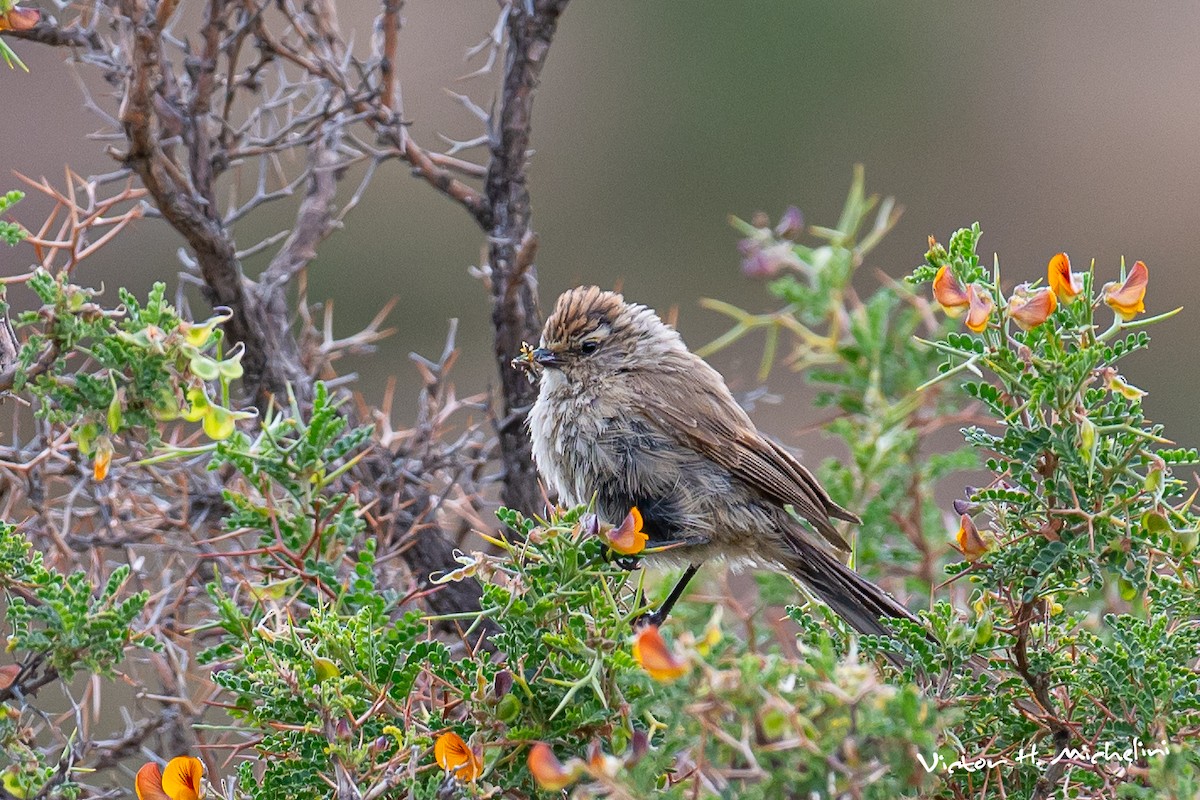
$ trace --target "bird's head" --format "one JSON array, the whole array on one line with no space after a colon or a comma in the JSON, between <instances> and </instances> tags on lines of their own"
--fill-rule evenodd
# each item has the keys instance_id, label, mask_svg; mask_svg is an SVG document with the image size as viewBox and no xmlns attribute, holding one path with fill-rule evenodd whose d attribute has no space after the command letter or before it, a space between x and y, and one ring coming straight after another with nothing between
<instances>
[{"instance_id":1,"label":"bird's head","mask_svg":"<svg viewBox=\"0 0 1200 800\"><path fill-rule=\"evenodd\" d=\"M599 380L631 372L656 369L674 356L686 355L686 349L677 332L661 321L654 311L642 305L626 303L621 295L591 286L570 289L561 295L543 329L540 345L532 354L532 360L543 367L550 375L557 373L570 382Z\"/></svg>"}]
</instances>

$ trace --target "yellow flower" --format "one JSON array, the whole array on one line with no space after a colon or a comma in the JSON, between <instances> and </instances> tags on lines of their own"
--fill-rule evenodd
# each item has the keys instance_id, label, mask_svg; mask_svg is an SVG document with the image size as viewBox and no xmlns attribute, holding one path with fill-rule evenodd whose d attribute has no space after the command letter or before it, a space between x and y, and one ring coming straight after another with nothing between
<instances>
[{"instance_id":1,"label":"yellow flower","mask_svg":"<svg viewBox=\"0 0 1200 800\"><path fill-rule=\"evenodd\" d=\"M992 312L995 306L990 294L972 284L967 287L966 294L968 299L969 309L965 324L971 330L977 333L982 333L987 327Z\"/></svg>"},{"instance_id":2,"label":"yellow flower","mask_svg":"<svg viewBox=\"0 0 1200 800\"><path fill-rule=\"evenodd\" d=\"M530 749L527 762L530 773L542 789L553 792L563 790L579 779L584 772L584 764L578 759L573 759L566 765L559 761L549 746L542 742L535 742Z\"/></svg>"},{"instance_id":3,"label":"yellow flower","mask_svg":"<svg viewBox=\"0 0 1200 800\"><path fill-rule=\"evenodd\" d=\"M960 527L956 537L958 549L968 562L974 562L988 552L990 545L981 534L969 515L963 514L960 519Z\"/></svg>"},{"instance_id":4,"label":"yellow flower","mask_svg":"<svg viewBox=\"0 0 1200 800\"><path fill-rule=\"evenodd\" d=\"M235 418L234 413L218 405L211 405L203 418L202 425L205 434L211 439L217 441L226 439L235 432Z\"/></svg>"},{"instance_id":5,"label":"yellow flower","mask_svg":"<svg viewBox=\"0 0 1200 800\"><path fill-rule=\"evenodd\" d=\"M0 775L0 784L10 795L18 800L27 800L30 796L31 790L22 785L23 782L18 772L19 768L14 765L4 770ZM0 23L4 19L0 16Z\"/></svg>"},{"instance_id":6,"label":"yellow flower","mask_svg":"<svg viewBox=\"0 0 1200 800\"><path fill-rule=\"evenodd\" d=\"M181 416L186 420L190 422L196 422L204 419L209 410L211 404L204 389L199 387L194 387L187 390L186 395L188 403L187 408L181 410Z\"/></svg>"},{"instance_id":7,"label":"yellow flower","mask_svg":"<svg viewBox=\"0 0 1200 800\"><path fill-rule=\"evenodd\" d=\"M447 732L438 737L435 743L434 750L435 761L444 769L456 776L460 781L473 782L482 773L482 764L480 759L461 737L453 732Z\"/></svg>"},{"instance_id":8,"label":"yellow flower","mask_svg":"<svg viewBox=\"0 0 1200 800\"><path fill-rule=\"evenodd\" d=\"M181 410L180 416L190 422L201 421L206 435L211 439L218 441L226 439L235 432L235 421L256 417L256 412L233 411L212 403L202 387L193 387L187 391L188 408Z\"/></svg>"},{"instance_id":9,"label":"yellow flower","mask_svg":"<svg viewBox=\"0 0 1200 800\"><path fill-rule=\"evenodd\" d=\"M181 756L173 759L167 764L165 772L161 773L157 764L153 763L145 764L138 772L135 781L135 789L139 800L199 800L204 765L194 757Z\"/></svg>"},{"instance_id":10,"label":"yellow flower","mask_svg":"<svg viewBox=\"0 0 1200 800\"><path fill-rule=\"evenodd\" d=\"M721 626L722 610L722 606L715 606L713 614L706 627L704 636L696 643L695 648L700 655L704 656L708 655L711 651L722 639Z\"/></svg>"},{"instance_id":11,"label":"yellow flower","mask_svg":"<svg viewBox=\"0 0 1200 800\"><path fill-rule=\"evenodd\" d=\"M179 332L183 334L184 340L187 345L198 348L202 348L208 345L216 326L232 318L232 311L226 307L217 307L218 315L199 323L193 322L181 321L178 328Z\"/></svg>"},{"instance_id":12,"label":"yellow flower","mask_svg":"<svg viewBox=\"0 0 1200 800\"><path fill-rule=\"evenodd\" d=\"M1083 285L1080 279L1081 273L1072 273L1069 258L1066 253L1059 253L1052 258L1048 265L1048 286L1062 303L1071 303L1083 291Z\"/></svg>"},{"instance_id":13,"label":"yellow flower","mask_svg":"<svg viewBox=\"0 0 1200 800\"><path fill-rule=\"evenodd\" d=\"M1017 287L1009 301L1007 309L1009 317L1023 330L1028 331L1046 321L1056 308L1057 302L1054 292L1048 287L1043 287L1031 292L1025 284Z\"/></svg>"},{"instance_id":14,"label":"yellow flower","mask_svg":"<svg viewBox=\"0 0 1200 800\"><path fill-rule=\"evenodd\" d=\"M666 682L673 681L686 674L689 670L688 663L669 649L661 635L657 626L649 624L640 630L635 637L632 647L633 656L640 666L656 680Z\"/></svg>"},{"instance_id":15,"label":"yellow flower","mask_svg":"<svg viewBox=\"0 0 1200 800\"><path fill-rule=\"evenodd\" d=\"M600 532L602 537L612 550L622 555L633 555L641 552L645 547L649 536L642 530L643 524L643 517L635 505L630 511L619 527Z\"/></svg>"},{"instance_id":16,"label":"yellow flower","mask_svg":"<svg viewBox=\"0 0 1200 800\"><path fill-rule=\"evenodd\" d=\"M947 315L953 318L961 316L967 309L969 305L969 299L966 292L958 281L951 273L948 266L943 265L938 271L933 282L933 291L934 297Z\"/></svg>"},{"instance_id":17,"label":"yellow flower","mask_svg":"<svg viewBox=\"0 0 1200 800\"><path fill-rule=\"evenodd\" d=\"M1105 302L1124 320L1128 321L1145 310L1144 299L1148 281L1148 269L1143 261L1137 261L1121 285L1113 283L1106 284L1104 288Z\"/></svg>"},{"instance_id":18,"label":"yellow flower","mask_svg":"<svg viewBox=\"0 0 1200 800\"><path fill-rule=\"evenodd\" d=\"M1132 400L1139 400L1147 394L1147 392L1126 382L1120 374L1113 368L1109 367L1102 373L1105 385L1108 390L1121 395L1127 399Z\"/></svg>"}]
</instances>

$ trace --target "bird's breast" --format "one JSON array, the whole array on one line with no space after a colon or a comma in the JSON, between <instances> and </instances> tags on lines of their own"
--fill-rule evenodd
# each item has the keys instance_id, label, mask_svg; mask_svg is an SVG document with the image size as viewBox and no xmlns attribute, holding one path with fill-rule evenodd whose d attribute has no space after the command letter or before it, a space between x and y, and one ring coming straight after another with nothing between
<instances>
[{"instance_id":1,"label":"bird's breast","mask_svg":"<svg viewBox=\"0 0 1200 800\"><path fill-rule=\"evenodd\" d=\"M589 502L590 494L585 487L590 483L589 475L596 458L596 447L602 433L605 417L601 402L594 394L553 374L546 374L543 380L538 396L530 412L529 423L534 461L547 486L558 493L561 502L571 505Z\"/></svg>"}]
</instances>

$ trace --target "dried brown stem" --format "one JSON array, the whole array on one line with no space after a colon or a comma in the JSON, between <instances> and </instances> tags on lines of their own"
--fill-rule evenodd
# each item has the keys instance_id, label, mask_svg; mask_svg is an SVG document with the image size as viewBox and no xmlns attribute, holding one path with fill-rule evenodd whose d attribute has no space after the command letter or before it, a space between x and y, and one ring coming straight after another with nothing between
<instances>
[{"instance_id":1,"label":"dried brown stem","mask_svg":"<svg viewBox=\"0 0 1200 800\"><path fill-rule=\"evenodd\" d=\"M397 93L396 59L398 50L400 22L400 14L404 4L402 0L383 0L383 11L381 23L383 31L383 54L380 62L381 82L381 100L384 107L399 112L399 99Z\"/></svg>"},{"instance_id":2,"label":"dried brown stem","mask_svg":"<svg viewBox=\"0 0 1200 800\"><path fill-rule=\"evenodd\" d=\"M1038 702L1047 713L1057 756L1065 750L1071 741L1071 731L1058 717L1055 704L1049 693L1049 681L1046 674L1033 671L1028 655L1030 629L1037 607L1036 602L1025 602L1020 605L1016 618L1016 643L1014 649L1014 668L1030 688ZM1065 758L1050 764L1037 782L1032 797L1036 800L1048 800L1057 790L1067 766Z\"/></svg>"}]
</instances>

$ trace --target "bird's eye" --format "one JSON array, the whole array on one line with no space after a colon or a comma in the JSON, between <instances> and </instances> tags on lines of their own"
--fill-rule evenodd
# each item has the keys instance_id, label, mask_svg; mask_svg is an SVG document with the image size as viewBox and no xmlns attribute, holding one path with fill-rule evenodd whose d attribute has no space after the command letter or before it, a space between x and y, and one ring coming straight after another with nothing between
<instances>
[{"instance_id":1,"label":"bird's eye","mask_svg":"<svg viewBox=\"0 0 1200 800\"><path fill-rule=\"evenodd\" d=\"M599 347L599 342L592 340L584 341L580 346L580 352L584 355L590 355L596 352Z\"/></svg>"}]
</instances>

